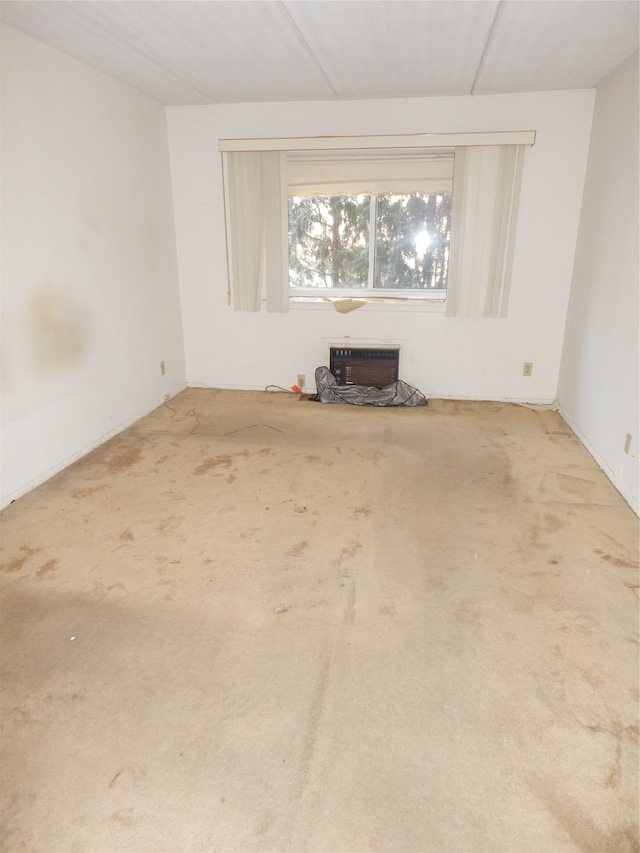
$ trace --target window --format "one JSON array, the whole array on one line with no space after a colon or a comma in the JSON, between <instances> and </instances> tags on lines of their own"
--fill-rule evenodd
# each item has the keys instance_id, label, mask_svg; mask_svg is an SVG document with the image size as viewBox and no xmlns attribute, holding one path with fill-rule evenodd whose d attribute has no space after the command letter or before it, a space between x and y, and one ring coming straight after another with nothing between
<instances>
[{"instance_id":1,"label":"window","mask_svg":"<svg viewBox=\"0 0 640 853\"><path fill-rule=\"evenodd\" d=\"M451 223L454 153L452 149L406 151L391 149L289 153L287 160L289 266L290 295L339 295L376 295L444 298L446 291Z\"/></svg>"},{"instance_id":2,"label":"window","mask_svg":"<svg viewBox=\"0 0 640 853\"><path fill-rule=\"evenodd\" d=\"M345 291L383 295L444 296L447 283L451 221L452 196L450 192L435 193L414 192L379 194L295 196L288 201L289 269L291 294L304 294L318 289L338 296Z\"/></svg>"},{"instance_id":3,"label":"window","mask_svg":"<svg viewBox=\"0 0 640 853\"><path fill-rule=\"evenodd\" d=\"M238 311L288 311L290 298L306 294L411 296L417 298L446 297L445 317L507 317L525 145L535 144L535 130L375 137L307 137L219 140L223 158L229 277L228 302Z\"/></svg>"}]
</instances>

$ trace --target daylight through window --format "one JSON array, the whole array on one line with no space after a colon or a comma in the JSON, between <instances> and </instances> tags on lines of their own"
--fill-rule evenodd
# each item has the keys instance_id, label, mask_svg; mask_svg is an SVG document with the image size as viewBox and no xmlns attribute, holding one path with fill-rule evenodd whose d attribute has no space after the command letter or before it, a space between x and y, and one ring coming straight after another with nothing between
<instances>
[{"instance_id":1,"label":"daylight through window","mask_svg":"<svg viewBox=\"0 0 640 853\"><path fill-rule=\"evenodd\" d=\"M297 289L343 289L367 291L407 290L434 294L446 290L449 255L452 193L431 193L414 192L405 194L312 196L289 198L289 249L290 287Z\"/></svg>"}]
</instances>

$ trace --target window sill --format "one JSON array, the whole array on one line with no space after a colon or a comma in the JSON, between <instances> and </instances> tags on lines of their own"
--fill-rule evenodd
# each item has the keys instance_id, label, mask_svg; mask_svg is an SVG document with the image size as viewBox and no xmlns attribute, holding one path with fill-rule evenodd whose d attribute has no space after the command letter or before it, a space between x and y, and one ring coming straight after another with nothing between
<instances>
[{"instance_id":1,"label":"window sill","mask_svg":"<svg viewBox=\"0 0 640 853\"><path fill-rule=\"evenodd\" d=\"M444 313L446 304L446 299L376 296L357 296L351 297L336 297L332 299L319 296L289 296L289 306L291 310L303 310L307 309L320 310L336 310L332 302L352 298L364 303L361 307L368 310L385 311Z\"/></svg>"}]
</instances>

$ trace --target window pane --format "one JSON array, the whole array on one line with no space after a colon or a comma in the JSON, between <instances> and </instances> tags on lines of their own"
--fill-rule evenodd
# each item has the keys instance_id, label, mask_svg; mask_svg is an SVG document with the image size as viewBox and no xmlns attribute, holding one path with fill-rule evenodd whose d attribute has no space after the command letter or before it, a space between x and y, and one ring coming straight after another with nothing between
<instances>
[{"instance_id":1,"label":"window pane","mask_svg":"<svg viewBox=\"0 0 640 853\"><path fill-rule=\"evenodd\" d=\"M376 245L376 266L373 287L400 289L421 289L446 288L449 256L452 194L427 194L417 193L404 195L386 194L378 197Z\"/></svg>"},{"instance_id":2,"label":"window pane","mask_svg":"<svg viewBox=\"0 0 640 853\"><path fill-rule=\"evenodd\" d=\"M306 198L294 197L289 199L289 258L291 287L344 288L367 288L368 275L370 195L337 195Z\"/></svg>"}]
</instances>

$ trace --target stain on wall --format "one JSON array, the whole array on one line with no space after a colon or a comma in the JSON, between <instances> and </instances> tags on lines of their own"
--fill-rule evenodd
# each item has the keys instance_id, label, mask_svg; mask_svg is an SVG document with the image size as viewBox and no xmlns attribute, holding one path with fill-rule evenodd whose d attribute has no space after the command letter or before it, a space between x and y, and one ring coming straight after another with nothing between
<instances>
[{"instance_id":1,"label":"stain on wall","mask_svg":"<svg viewBox=\"0 0 640 853\"><path fill-rule=\"evenodd\" d=\"M68 284L49 284L42 284L34 290L28 305L28 327L34 366L37 373L47 375L53 375L70 371L82 364L86 356L88 339L88 324L87 313L72 285Z\"/></svg>"}]
</instances>

